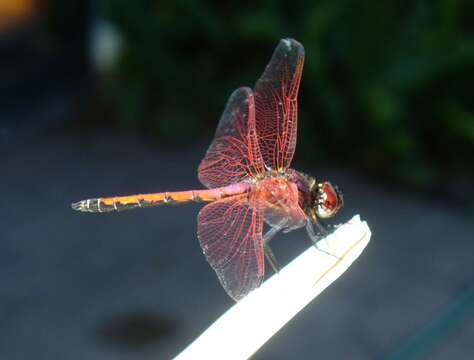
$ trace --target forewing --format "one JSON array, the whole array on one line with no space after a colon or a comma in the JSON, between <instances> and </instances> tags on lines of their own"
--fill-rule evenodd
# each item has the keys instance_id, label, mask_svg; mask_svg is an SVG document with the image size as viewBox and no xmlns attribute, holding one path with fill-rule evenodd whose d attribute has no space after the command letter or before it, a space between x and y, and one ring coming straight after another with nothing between
<instances>
[{"instance_id":1,"label":"forewing","mask_svg":"<svg viewBox=\"0 0 474 360\"><path fill-rule=\"evenodd\" d=\"M246 178L256 176L264 171L264 165L258 144L255 122L255 108L253 92L250 88L242 87L233 92L228 101L220 120L212 143L198 169L198 175L201 183L207 187L211 188L223 186L238 182Z\"/></svg>"},{"instance_id":2,"label":"forewing","mask_svg":"<svg viewBox=\"0 0 474 360\"><path fill-rule=\"evenodd\" d=\"M256 125L261 154L266 165L276 170L283 170L288 168L292 160L296 145L297 129L297 98L304 61L304 47L294 39L282 39L275 50L272 57L263 74L255 85L254 89L256 112Z\"/></svg>"},{"instance_id":3,"label":"forewing","mask_svg":"<svg viewBox=\"0 0 474 360\"><path fill-rule=\"evenodd\" d=\"M208 261L217 274L220 281L225 290L234 300L238 301L251 291L259 286L264 276L264 259L262 233L263 227L263 220L262 211L247 200L247 195L239 195L211 203L202 208L198 217L198 237L203 251Z\"/></svg>"}]
</instances>

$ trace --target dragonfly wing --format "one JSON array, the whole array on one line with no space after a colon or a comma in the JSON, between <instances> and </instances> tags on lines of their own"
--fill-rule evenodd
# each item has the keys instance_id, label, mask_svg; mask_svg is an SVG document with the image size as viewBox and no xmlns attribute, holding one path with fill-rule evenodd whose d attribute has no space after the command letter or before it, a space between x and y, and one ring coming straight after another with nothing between
<instances>
[{"instance_id":1,"label":"dragonfly wing","mask_svg":"<svg viewBox=\"0 0 474 360\"><path fill-rule=\"evenodd\" d=\"M198 171L198 175L201 183L207 187L211 188L223 186L238 182L245 178L258 175L264 171L264 165L260 151L257 136L255 124L255 108L253 92L250 88L242 87L233 92L228 101L220 120L212 143L200 165Z\"/></svg>"},{"instance_id":2,"label":"dragonfly wing","mask_svg":"<svg viewBox=\"0 0 474 360\"><path fill-rule=\"evenodd\" d=\"M292 160L296 145L297 127L297 98L304 61L304 47L294 39L282 39L275 50L270 61L262 75L255 85L254 89L256 112L256 125L261 154L266 165L276 170L283 170L288 168Z\"/></svg>"},{"instance_id":3,"label":"dragonfly wing","mask_svg":"<svg viewBox=\"0 0 474 360\"><path fill-rule=\"evenodd\" d=\"M202 248L207 260L215 271L222 285L226 291L234 300L238 301L251 291L259 286L264 276L264 258L262 234L263 228L263 218L262 211L250 202L247 195L240 195L220 200L209 204L202 208L198 217L198 237Z\"/></svg>"}]
</instances>

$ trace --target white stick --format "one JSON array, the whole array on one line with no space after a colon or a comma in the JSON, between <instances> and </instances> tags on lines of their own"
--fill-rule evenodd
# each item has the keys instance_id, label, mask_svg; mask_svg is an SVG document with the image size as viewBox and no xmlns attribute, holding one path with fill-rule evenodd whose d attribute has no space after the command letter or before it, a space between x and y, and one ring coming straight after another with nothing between
<instances>
[{"instance_id":1,"label":"white stick","mask_svg":"<svg viewBox=\"0 0 474 360\"><path fill-rule=\"evenodd\" d=\"M339 257L330 256L312 246L282 269L279 274L275 274L254 291L237 303L224 314L181 353L174 360L201 359L209 360L214 359L247 359L304 307L342 274L358 257L368 243L371 235L369 227L356 215L348 222L338 227L336 231L320 241L317 246Z\"/></svg>"}]
</instances>

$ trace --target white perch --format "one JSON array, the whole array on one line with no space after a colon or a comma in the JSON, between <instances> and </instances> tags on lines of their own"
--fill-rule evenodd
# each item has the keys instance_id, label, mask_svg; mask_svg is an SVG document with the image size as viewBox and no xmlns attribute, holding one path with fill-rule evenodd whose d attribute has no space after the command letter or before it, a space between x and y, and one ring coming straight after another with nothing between
<instances>
[{"instance_id":1,"label":"white perch","mask_svg":"<svg viewBox=\"0 0 474 360\"><path fill-rule=\"evenodd\" d=\"M233 306L206 330L200 336L175 358L175 360L216 359L247 359L253 354L281 328L301 310L342 274L346 271L351 264L358 258L370 240L371 232L366 222L361 221L357 214L348 222L338 227L336 231L320 241L317 246L339 257L330 256L312 246L305 251L281 270L279 274L275 274L247 296Z\"/></svg>"}]
</instances>

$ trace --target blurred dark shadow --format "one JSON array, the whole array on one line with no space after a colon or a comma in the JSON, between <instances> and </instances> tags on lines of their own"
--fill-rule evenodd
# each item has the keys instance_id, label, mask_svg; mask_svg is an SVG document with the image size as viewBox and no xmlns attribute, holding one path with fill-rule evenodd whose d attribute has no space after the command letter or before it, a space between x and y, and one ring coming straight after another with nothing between
<instances>
[{"instance_id":1,"label":"blurred dark shadow","mask_svg":"<svg viewBox=\"0 0 474 360\"><path fill-rule=\"evenodd\" d=\"M128 314L119 314L114 317L107 318L98 329L98 336L100 340L115 347L135 349L157 344L157 342L162 341L168 336L173 336L175 331L176 323L162 316L157 315L152 312L140 311L136 311Z\"/></svg>"}]
</instances>

